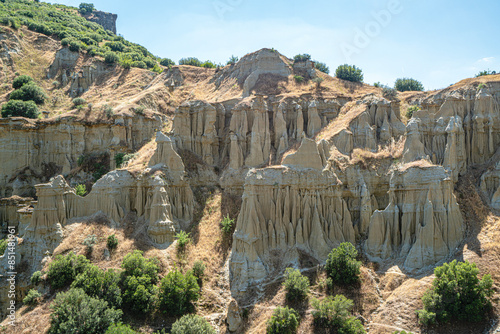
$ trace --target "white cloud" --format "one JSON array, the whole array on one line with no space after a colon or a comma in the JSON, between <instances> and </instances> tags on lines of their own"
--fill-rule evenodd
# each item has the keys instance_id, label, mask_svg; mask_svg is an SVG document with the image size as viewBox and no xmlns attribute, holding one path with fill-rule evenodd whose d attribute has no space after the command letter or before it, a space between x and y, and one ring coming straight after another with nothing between
<instances>
[{"instance_id":1,"label":"white cloud","mask_svg":"<svg viewBox=\"0 0 500 334\"><path fill-rule=\"evenodd\" d=\"M477 61L477 63L490 63L494 61L495 57L486 57L484 58L483 58Z\"/></svg>"}]
</instances>

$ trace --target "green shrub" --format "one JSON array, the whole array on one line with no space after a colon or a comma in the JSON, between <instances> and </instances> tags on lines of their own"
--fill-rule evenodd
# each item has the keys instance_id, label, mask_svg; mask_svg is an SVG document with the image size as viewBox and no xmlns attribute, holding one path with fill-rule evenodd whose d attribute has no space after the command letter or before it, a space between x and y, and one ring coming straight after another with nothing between
<instances>
[{"instance_id":1,"label":"green shrub","mask_svg":"<svg viewBox=\"0 0 500 334\"><path fill-rule=\"evenodd\" d=\"M77 186L76 184L75 191L76 195L83 197L87 194L87 192L85 184L78 184Z\"/></svg>"},{"instance_id":2,"label":"green shrub","mask_svg":"<svg viewBox=\"0 0 500 334\"><path fill-rule=\"evenodd\" d=\"M119 61L119 57L115 52L111 51L107 51L104 55L105 62L109 64L113 64Z\"/></svg>"},{"instance_id":3,"label":"green shrub","mask_svg":"<svg viewBox=\"0 0 500 334\"><path fill-rule=\"evenodd\" d=\"M298 75L294 75L294 78L296 82L300 84L301 83L305 80L304 79L302 76Z\"/></svg>"},{"instance_id":4,"label":"green shrub","mask_svg":"<svg viewBox=\"0 0 500 334\"><path fill-rule=\"evenodd\" d=\"M411 106L407 108L406 116L407 118L411 118L412 117L414 112L419 111L420 109L419 107L414 105L415 106Z\"/></svg>"},{"instance_id":5,"label":"green shrub","mask_svg":"<svg viewBox=\"0 0 500 334\"><path fill-rule=\"evenodd\" d=\"M322 85L321 84L324 80L324 79L320 77L315 77L317 78L312 79L312 83L313 82L315 83L317 88L318 88Z\"/></svg>"},{"instance_id":6,"label":"green shrub","mask_svg":"<svg viewBox=\"0 0 500 334\"><path fill-rule=\"evenodd\" d=\"M125 325L121 323L117 323L119 324L114 324L109 327L105 333L106 334L136 334L139 332L137 332L130 327L129 325Z\"/></svg>"},{"instance_id":7,"label":"green shrub","mask_svg":"<svg viewBox=\"0 0 500 334\"><path fill-rule=\"evenodd\" d=\"M159 296L160 308L163 312L173 315L182 315L193 310L194 308L192 302L198 300L200 289L196 278L190 270L184 275L176 268L169 272L161 281Z\"/></svg>"},{"instance_id":8,"label":"green shrub","mask_svg":"<svg viewBox=\"0 0 500 334\"><path fill-rule=\"evenodd\" d=\"M81 3L79 6L79 12L84 15L92 13L95 9L94 4L90 3Z\"/></svg>"},{"instance_id":9,"label":"green shrub","mask_svg":"<svg viewBox=\"0 0 500 334\"><path fill-rule=\"evenodd\" d=\"M208 60L204 62L203 62L201 66L205 68L216 68L217 66L216 64L209 60Z\"/></svg>"},{"instance_id":10,"label":"green shrub","mask_svg":"<svg viewBox=\"0 0 500 334\"><path fill-rule=\"evenodd\" d=\"M192 268L192 272L193 274L197 279L198 284L201 285L202 280L204 275L204 270L205 272L206 267L203 261L199 260L197 261L195 261Z\"/></svg>"},{"instance_id":11,"label":"green shrub","mask_svg":"<svg viewBox=\"0 0 500 334\"><path fill-rule=\"evenodd\" d=\"M361 262L356 260L358 253L354 246L349 242L344 242L339 245L339 247L335 248L329 253L325 268L328 276L331 278L334 284L351 284L357 282L359 278Z\"/></svg>"},{"instance_id":12,"label":"green shrub","mask_svg":"<svg viewBox=\"0 0 500 334\"><path fill-rule=\"evenodd\" d=\"M76 106L82 105L86 104L86 100L84 98L78 97L72 100L73 105Z\"/></svg>"},{"instance_id":13,"label":"green shrub","mask_svg":"<svg viewBox=\"0 0 500 334\"><path fill-rule=\"evenodd\" d=\"M30 280L31 284L36 286L37 285L41 282L42 273L41 271L37 271L33 273ZM0 253L1 255L1 251Z\"/></svg>"},{"instance_id":14,"label":"green shrub","mask_svg":"<svg viewBox=\"0 0 500 334\"><path fill-rule=\"evenodd\" d=\"M363 77L362 70L353 65L343 64L345 65L340 65L336 70L336 76L337 78L353 82L363 82Z\"/></svg>"},{"instance_id":15,"label":"green shrub","mask_svg":"<svg viewBox=\"0 0 500 334\"><path fill-rule=\"evenodd\" d=\"M117 248L118 244L118 240L114 233L113 235L108 236L107 241L107 247L110 252L114 251Z\"/></svg>"},{"instance_id":16,"label":"green shrub","mask_svg":"<svg viewBox=\"0 0 500 334\"><path fill-rule=\"evenodd\" d=\"M321 62L315 61L315 68L320 71L326 74L329 74L330 72L329 68L325 63Z\"/></svg>"},{"instance_id":17,"label":"green shrub","mask_svg":"<svg viewBox=\"0 0 500 334\"><path fill-rule=\"evenodd\" d=\"M306 298L309 291L309 279L301 274L300 270L292 268L286 268L285 273L285 280L283 284L285 288L286 292L286 296L289 301L300 301Z\"/></svg>"},{"instance_id":18,"label":"green shrub","mask_svg":"<svg viewBox=\"0 0 500 334\"><path fill-rule=\"evenodd\" d=\"M154 258L148 259L143 257L143 251L135 250L131 253L127 254L124 258L121 266L124 270L122 275L129 276L142 276L147 275L150 279L153 285L158 282L159 263L158 259Z\"/></svg>"},{"instance_id":19,"label":"green shrub","mask_svg":"<svg viewBox=\"0 0 500 334\"><path fill-rule=\"evenodd\" d=\"M183 252L185 249L187 244L191 242L191 240L189 236L190 233L186 233L185 231L181 230L180 232L176 234L177 244L177 248L178 252Z\"/></svg>"},{"instance_id":20,"label":"green shrub","mask_svg":"<svg viewBox=\"0 0 500 334\"><path fill-rule=\"evenodd\" d=\"M107 301L109 305L117 308L121 307L122 299L121 290L119 286L120 280L120 274L112 269L105 271L94 265L89 265L82 273L77 276L71 285L72 288L81 288L89 296Z\"/></svg>"},{"instance_id":21,"label":"green shrub","mask_svg":"<svg viewBox=\"0 0 500 334\"><path fill-rule=\"evenodd\" d=\"M326 329L335 330L339 333L346 333L359 334L366 333L360 321L352 316L351 315L351 311L353 307L353 301L342 295L336 295L335 297L329 296L322 300L313 299L312 303L313 311L311 312L314 320L314 324L317 329Z\"/></svg>"},{"instance_id":22,"label":"green shrub","mask_svg":"<svg viewBox=\"0 0 500 334\"><path fill-rule=\"evenodd\" d=\"M105 46L109 47L110 50L113 51L123 52L125 49L125 45L118 41L111 41L105 43Z\"/></svg>"},{"instance_id":23,"label":"green shrub","mask_svg":"<svg viewBox=\"0 0 500 334\"><path fill-rule=\"evenodd\" d=\"M7 247L8 243L7 239L4 239L0 240L0 255L1 257L4 253Z\"/></svg>"},{"instance_id":24,"label":"green shrub","mask_svg":"<svg viewBox=\"0 0 500 334\"><path fill-rule=\"evenodd\" d=\"M477 88L478 91L482 89L483 88L487 87L486 86L484 83L480 83Z\"/></svg>"},{"instance_id":25,"label":"green shrub","mask_svg":"<svg viewBox=\"0 0 500 334\"><path fill-rule=\"evenodd\" d=\"M71 284L78 274L82 273L86 268L90 264L88 260L85 256L81 255L76 256L72 251L66 255L57 255L54 260L50 264L47 273L47 279L50 284L52 288L57 289L65 287Z\"/></svg>"},{"instance_id":26,"label":"green shrub","mask_svg":"<svg viewBox=\"0 0 500 334\"><path fill-rule=\"evenodd\" d=\"M18 89L27 84L34 82L33 78L29 77L31 76L24 75L20 75L13 80L12 86L14 89Z\"/></svg>"},{"instance_id":27,"label":"green shrub","mask_svg":"<svg viewBox=\"0 0 500 334\"><path fill-rule=\"evenodd\" d=\"M412 332L408 332L404 330L400 331L396 331L391 334L413 334Z\"/></svg>"},{"instance_id":28,"label":"green shrub","mask_svg":"<svg viewBox=\"0 0 500 334\"><path fill-rule=\"evenodd\" d=\"M222 230L225 235L229 235L232 232L234 224L234 219L231 219L228 214L226 217L225 216L221 222Z\"/></svg>"},{"instance_id":29,"label":"green shrub","mask_svg":"<svg viewBox=\"0 0 500 334\"><path fill-rule=\"evenodd\" d=\"M188 65L200 67L202 66L202 62L198 59L194 57L189 57L187 58L183 58L180 60L179 61L179 65Z\"/></svg>"},{"instance_id":30,"label":"green shrub","mask_svg":"<svg viewBox=\"0 0 500 334\"><path fill-rule=\"evenodd\" d=\"M159 263L157 259L148 259L144 258L141 251L136 250L126 255L122 263L123 272L122 273L122 280L123 302L127 308L135 312L142 313L147 313L151 311L156 307L157 289L155 285L158 281Z\"/></svg>"},{"instance_id":31,"label":"green shrub","mask_svg":"<svg viewBox=\"0 0 500 334\"><path fill-rule=\"evenodd\" d=\"M96 235L92 234L93 235L89 235L84 239L83 244L84 245L90 250L92 250L93 246L97 243L97 239Z\"/></svg>"},{"instance_id":32,"label":"green shrub","mask_svg":"<svg viewBox=\"0 0 500 334\"><path fill-rule=\"evenodd\" d=\"M267 323L266 334L289 334L296 333L299 323L299 317L298 313L294 309L287 307L277 307L274 311L272 316Z\"/></svg>"},{"instance_id":33,"label":"green shrub","mask_svg":"<svg viewBox=\"0 0 500 334\"><path fill-rule=\"evenodd\" d=\"M34 119L38 118L39 114L40 114L37 105L32 101L10 100L2 106L1 115L3 118L10 117L24 117Z\"/></svg>"},{"instance_id":34,"label":"green shrub","mask_svg":"<svg viewBox=\"0 0 500 334\"><path fill-rule=\"evenodd\" d=\"M155 63L155 64L151 70L153 72L160 74L164 71L163 70L159 65Z\"/></svg>"},{"instance_id":35,"label":"green shrub","mask_svg":"<svg viewBox=\"0 0 500 334\"><path fill-rule=\"evenodd\" d=\"M133 61L131 65L131 66L136 68L147 69L147 66L145 62L143 61Z\"/></svg>"},{"instance_id":36,"label":"green shrub","mask_svg":"<svg viewBox=\"0 0 500 334\"><path fill-rule=\"evenodd\" d=\"M489 75L494 75L498 73L495 71L491 71L488 69L489 70L485 70L478 73L475 77L477 77Z\"/></svg>"},{"instance_id":37,"label":"green shrub","mask_svg":"<svg viewBox=\"0 0 500 334\"><path fill-rule=\"evenodd\" d=\"M394 88L398 91L402 92L407 91L423 91L424 89L422 83L414 79L410 78L398 78L395 83L395 84Z\"/></svg>"},{"instance_id":38,"label":"green shrub","mask_svg":"<svg viewBox=\"0 0 500 334\"><path fill-rule=\"evenodd\" d=\"M168 67L176 65L174 64L176 63L172 60L168 58L164 58L160 60L160 65Z\"/></svg>"},{"instance_id":39,"label":"green shrub","mask_svg":"<svg viewBox=\"0 0 500 334\"><path fill-rule=\"evenodd\" d=\"M232 55L229 60L228 60L226 64L228 65L232 65L236 64L239 60L239 58L233 55Z\"/></svg>"},{"instance_id":40,"label":"green shrub","mask_svg":"<svg viewBox=\"0 0 500 334\"><path fill-rule=\"evenodd\" d=\"M120 321L123 311L108 307L108 302L88 296L82 289L77 289L73 288L66 292L61 292L57 294L51 307L52 311L51 318L51 326L48 333L51 334L83 333L88 334L100 334L105 332L109 326Z\"/></svg>"},{"instance_id":41,"label":"green shrub","mask_svg":"<svg viewBox=\"0 0 500 334\"><path fill-rule=\"evenodd\" d=\"M12 100L32 101L38 104L43 104L48 97L45 93L42 88L33 83L29 83L24 85L20 88L16 90L11 93L9 99Z\"/></svg>"},{"instance_id":42,"label":"green shrub","mask_svg":"<svg viewBox=\"0 0 500 334\"><path fill-rule=\"evenodd\" d=\"M67 38L63 38L61 41L61 45L64 47L69 46L70 42L74 39L70 37L65 37Z\"/></svg>"},{"instance_id":43,"label":"green shrub","mask_svg":"<svg viewBox=\"0 0 500 334\"><path fill-rule=\"evenodd\" d=\"M31 289L23 300L23 303L26 305L33 306L37 305L42 295L36 290L35 289Z\"/></svg>"},{"instance_id":44,"label":"green shrub","mask_svg":"<svg viewBox=\"0 0 500 334\"><path fill-rule=\"evenodd\" d=\"M73 52L79 52L82 47L82 43L79 41L75 39L74 39L69 42L69 50Z\"/></svg>"},{"instance_id":45,"label":"green shrub","mask_svg":"<svg viewBox=\"0 0 500 334\"><path fill-rule=\"evenodd\" d=\"M311 55L307 54L299 54L295 56L294 57L294 62L303 62L311 60Z\"/></svg>"},{"instance_id":46,"label":"green shrub","mask_svg":"<svg viewBox=\"0 0 500 334\"><path fill-rule=\"evenodd\" d=\"M143 62L146 64L147 68L152 68L157 64L156 61L155 61L148 57L144 57L146 58L143 58Z\"/></svg>"},{"instance_id":47,"label":"green shrub","mask_svg":"<svg viewBox=\"0 0 500 334\"><path fill-rule=\"evenodd\" d=\"M419 321L423 324L431 324L435 322L446 322L452 319L475 322L483 320L487 313L491 308L491 303L489 299L493 294L493 282L489 274L485 275L482 279L478 278L479 270L474 263L465 262L461 263L455 260L450 263L446 263L434 269L435 278L432 283L433 287L422 298L424 306L423 310L418 311Z\"/></svg>"},{"instance_id":48,"label":"green shrub","mask_svg":"<svg viewBox=\"0 0 500 334\"><path fill-rule=\"evenodd\" d=\"M216 333L212 326L208 322L206 319L198 315L185 315L178 320L172 325L171 334L214 334Z\"/></svg>"}]
</instances>

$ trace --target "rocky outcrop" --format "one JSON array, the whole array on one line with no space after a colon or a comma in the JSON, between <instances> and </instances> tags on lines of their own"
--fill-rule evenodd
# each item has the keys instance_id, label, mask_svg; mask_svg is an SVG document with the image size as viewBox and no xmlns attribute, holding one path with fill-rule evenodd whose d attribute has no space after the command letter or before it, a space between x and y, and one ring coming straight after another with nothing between
<instances>
[{"instance_id":1,"label":"rocky outcrop","mask_svg":"<svg viewBox=\"0 0 500 334\"><path fill-rule=\"evenodd\" d=\"M286 156L283 160L282 165L287 166L294 167L299 169L302 168L307 168L319 170L323 169L323 163L316 144L314 140L306 138L304 138L297 152L292 153Z\"/></svg>"},{"instance_id":2,"label":"rocky outcrop","mask_svg":"<svg viewBox=\"0 0 500 334\"><path fill-rule=\"evenodd\" d=\"M136 150L153 136L155 128L161 128L161 118L116 116L113 123L92 124L76 122L70 117L64 117L57 121L31 121L19 118L0 119L0 155L3 159L0 165L0 197L9 197L13 195L24 196L35 196L33 185L42 182L47 182L49 178L59 173L66 174L76 167L79 157L86 154L98 152L108 152L112 158L115 153L125 151L132 152Z\"/></svg>"},{"instance_id":3,"label":"rocky outcrop","mask_svg":"<svg viewBox=\"0 0 500 334\"><path fill-rule=\"evenodd\" d=\"M311 169L306 171L292 167L274 167L262 169L253 169L248 172L245 182L242 206L236 224L236 230L233 237L233 249L230 262L232 292L237 295L245 291L248 286L261 281L270 273L290 263L296 263L299 251L308 254L321 262L325 261L327 255L333 247L344 241L354 242L355 234L346 203L342 199L341 185L333 172L327 170L321 171Z\"/></svg>"},{"instance_id":4,"label":"rocky outcrop","mask_svg":"<svg viewBox=\"0 0 500 334\"><path fill-rule=\"evenodd\" d=\"M397 259L402 259L406 269L419 269L436 263L452 255L463 238L464 226L460 210L453 192L453 181L442 166L434 166L425 168L415 167L394 171L391 177L389 193L389 203L384 210L376 210L371 217L368 232L368 238L364 245L366 253L372 261L379 261L390 258Z\"/></svg>"},{"instance_id":5,"label":"rocky outcrop","mask_svg":"<svg viewBox=\"0 0 500 334\"><path fill-rule=\"evenodd\" d=\"M494 169L486 171L481 177L480 188L485 196L491 207L495 209L500 210L500 162L498 162Z\"/></svg>"},{"instance_id":6,"label":"rocky outcrop","mask_svg":"<svg viewBox=\"0 0 500 334\"><path fill-rule=\"evenodd\" d=\"M94 10L92 13L82 16L86 19L91 22L94 22L102 26L104 29L112 31L115 35L117 33L116 26L117 14L109 13L101 11Z\"/></svg>"}]
</instances>

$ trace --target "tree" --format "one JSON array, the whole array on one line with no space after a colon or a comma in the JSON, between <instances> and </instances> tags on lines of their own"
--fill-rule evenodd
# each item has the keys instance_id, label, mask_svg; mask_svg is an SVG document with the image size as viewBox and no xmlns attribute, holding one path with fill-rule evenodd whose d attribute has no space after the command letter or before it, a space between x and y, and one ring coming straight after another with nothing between
<instances>
[{"instance_id":1,"label":"tree","mask_svg":"<svg viewBox=\"0 0 500 334\"><path fill-rule=\"evenodd\" d=\"M295 56L294 57L294 62L303 62L311 60L311 55L307 54L299 54Z\"/></svg>"},{"instance_id":2,"label":"tree","mask_svg":"<svg viewBox=\"0 0 500 334\"><path fill-rule=\"evenodd\" d=\"M232 65L236 64L239 60L239 58L233 55L232 55L228 61L227 60L227 65Z\"/></svg>"},{"instance_id":3,"label":"tree","mask_svg":"<svg viewBox=\"0 0 500 334\"><path fill-rule=\"evenodd\" d=\"M198 59L194 57L190 57L186 58L182 58L179 62L179 65L188 65L200 67L202 66L202 62Z\"/></svg>"},{"instance_id":4,"label":"tree","mask_svg":"<svg viewBox=\"0 0 500 334\"><path fill-rule=\"evenodd\" d=\"M9 99L13 100L32 101L39 105L44 103L47 98L47 96L41 87L38 86L34 83L28 83L16 90L11 93Z\"/></svg>"},{"instance_id":5,"label":"tree","mask_svg":"<svg viewBox=\"0 0 500 334\"><path fill-rule=\"evenodd\" d=\"M20 75L13 80L12 86L14 89L18 89L27 84L34 82L33 78L27 75Z\"/></svg>"},{"instance_id":6,"label":"tree","mask_svg":"<svg viewBox=\"0 0 500 334\"><path fill-rule=\"evenodd\" d=\"M353 301L342 295L337 295L334 297L329 296L320 301L315 299L311 302L314 309L312 312L315 327L319 329L323 328L325 329L336 330L337 333L356 334L366 333L360 321L352 316L351 315L351 311L353 307Z\"/></svg>"},{"instance_id":7,"label":"tree","mask_svg":"<svg viewBox=\"0 0 500 334\"><path fill-rule=\"evenodd\" d=\"M433 286L422 298L424 309L417 311L420 323L425 325L437 322L446 322L452 319L457 319L465 321L477 322L482 320L491 308L491 303L489 299L493 294L493 282L489 274L485 275L482 279L478 278L479 270L474 263L464 262L458 262L455 260L450 263L446 263L434 269L435 278L432 284Z\"/></svg>"},{"instance_id":8,"label":"tree","mask_svg":"<svg viewBox=\"0 0 500 334\"><path fill-rule=\"evenodd\" d=\"M51 307L52 311L51 318L51 326L48 332L50 334L84 333L87 334L99 334L104 333L111 324L119 322L123 313L121 310L117 310L113 308L109 308L107 302L99 299L90 297L81 289L76 289L72 288L66 292L61 292L57 294Z\"/></svg>"},{"instance_id":9,"label":"tree","mask_svg":"<svg viewBox=\"0 0 500 334\"><path fill-rule=\"evenodd\" d=\"M85 256L81 255L76 256L72 251L65 256L63 255L57 255L55 259L50 263L47 273L47 279L52 287L52 288L57 289L65 287L71 284L76 277L78 275L84 271L89 264L88 260Z\"/></svg>"},{"instance_id":10,"label":"tree","mask_svg":"<svg viewBox=\"0 0 500 334\"><path fill-rule=\"evenodd\" d=\"M90 3L81 3L79 6L79 12L83 15L84 15L92 13L95 9L94 4Z\"/></svg>"},{"instance_id":11,"label":"tree","mask_svg":"<svg viewBox=\"0 0 500 334\"><path fill-rule=\"evenodd\" d=\"M159 297L160 303L160 308L163 312L175 315L183 315L184 313L192 311L194 307L192 303L199 299L199 291L200 289L195 276L189 271L184 275L176 268L169 272L161 281Z\"/></svg>"},{"instance_id":12,"label":"tree","mask_svg":"<svg viewBox=\"0 0 500 334\"><path fill-rule=\"evenodd\" d=\"M325 63L321 62L315 61L315 68L320 71L326 74L329 74L330 72L329 68Z\"/></svg>"},{"instance_id":13,"label":"tree","mask_svg":"<svg viewBox=\"0 0 500 334\"><path fill-rule=\"evenodd\" d=\"M298 269L290 268L286 268L285 273L285 280L283 284L287 293L286 298L291 301L298 301L302 300L306 298L309 290L309 279L305 276L302 275Z\"/></svg>"},{"instance_id":14,"label":"tree","mask_svg":"<svg viewBox=\"0 0 500 334\"><path fill-rule=\"evenodd\" d=\"M394 88L398 91L402 92L407 91L423 91L424 89L422 83L417 80L410 78L399 78L395 81L395 85Z\"/></svg>"},{"instance_id":15,"label":"tree","mask_svg":"<svg viewBox=\"0 0 500 334\"><path fill-rule=\"evenodd\" d=\"M477 77L489 75L494 75L498 73L495 71L491 71L488 69L489 70L485 70L478 73L475 77Z\"/></svg>"},{"instance_id":16,"label":"tree","mask_svg":"<svg viewBox=\"0 0 500 334\"><path fill-rule=\"evenodd\" d=\"M176 65L174 64L176 63L172 60L168 58L164 58L160 60L160 65L168 67Z\"/></svg>"},{"instance_id":17,"label":"tree","mask_svg":"<svg viewBox=\"0 0 500 334\"><path fill-rule=\"evenodd\" d=\"M294 309L287 307L277 307L273 313L272 317L268 320L266 332L268 334L291 334L296 333L299 323L299 317L298 313Z\"/></svg>"},{"instance_id":18,"label":"tree","mask_svg":"<svg viewBox=\"0 0 500 334\"><path fill-rule=\"evenodd\" d=\"M202 317L198 315L194 315L188 314L190 315L185 315L175 322L172 326L171 334L214 334L216 333L212 326Z\"/></svg>"},{"instance_id":19,"label":"tree","mask_svg":"<svg viewBox=\"0 0 500 334\"><path fill-rule=\"evenodd\" d=\"M343 64L345 65L340 65L336 70L336 76L337 78L353 82L363 82L363 77L362 70L354 65Z\"/></svg>"},{"instance_id":20,"label":"tree","mask_svg":"<svg viewBox=\"0 0 500 334\"><path fill-rule=\"evenodd\" d=\"M349 242L344 242L339 245L339 247L333 249L328 256L325 268L328 275L332 280L333 283L338 284L351 284L357 282L359 278L361 262L356 260L358 253L354 246Z\"/></svg>"},{"instance_id":21,"label":"tree","mask_svg":"<svg viewBox=\"0 0 500 334\"><path fill-rule=\"evenodd\" d=\"M1 115L3 118L9 117L24 117L34 119L36 119L39 115L38 107L36 105L33 101L11 100L2 106Z\"/></svg>"}]
</instances>

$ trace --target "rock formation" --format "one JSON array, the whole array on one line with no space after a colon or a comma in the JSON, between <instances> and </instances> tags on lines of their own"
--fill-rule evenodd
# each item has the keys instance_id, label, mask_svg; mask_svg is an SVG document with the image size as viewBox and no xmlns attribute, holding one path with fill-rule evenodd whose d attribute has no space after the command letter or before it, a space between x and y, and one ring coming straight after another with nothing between
<instances>
[{"instance_id":1,"label":"rock formation","mask_svg":"<svg viewBox=\"0 0 500 334\"><path fill-rule=\"evenodd\" d=\"M97 23L97 24L101 25L104 29L112 31L115 35L117 33L116 26L117 14L109 13L101 11L95 10L89 14L84 16L88 21Z\"/></svg>"}]
</instances>

